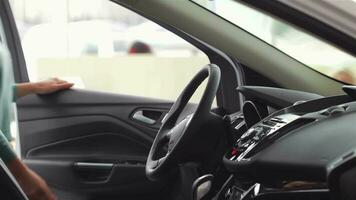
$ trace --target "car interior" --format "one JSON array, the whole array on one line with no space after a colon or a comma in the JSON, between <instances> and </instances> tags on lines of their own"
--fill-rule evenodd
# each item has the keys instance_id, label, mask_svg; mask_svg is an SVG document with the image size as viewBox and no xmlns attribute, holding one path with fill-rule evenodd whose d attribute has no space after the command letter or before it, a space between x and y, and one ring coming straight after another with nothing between
<instances>
[{"instance_id":1,"label":"car interior","mask_svg":"<svg viewBox=\"0 0 356 200\"><path fill-rule=\"evenodd\" d=\"M117 4L133 11L153 21L182 38L202 51L208 56L210 62L191 78L175 101L78 89L73 89L49 95L31 95L17 100L18 120L21 158L29 167L43 177L60 200L151 200L155 199L170 200L302 200L356 199L354 187L356 180L356 134L353 127L356 117L356 87L344 83L316 71L193 1L139 0L112 0ZM10 53L17 83L29 81L19 37L9 2L2 0L0 4L0 14L6 37L6 45ZM298 20L310 17L291 9L296 12L277 12L286 8L278 1L261 5L258 1L242 1L238 2L264 13L281 18L294 26L299 26ZM351 55L356 55L355 48L344 45L343 33L333 29L316 32L315 28L326 24L314 19L312 29L300 26L299 28L326 41ZM4 165L0 162L0 196L6 195L6 199L28 199ZM203 92L197 104L189 101L198 88L205 81ZM213 106L215 99L217 106Z\"/></svg>"}]
</instances>

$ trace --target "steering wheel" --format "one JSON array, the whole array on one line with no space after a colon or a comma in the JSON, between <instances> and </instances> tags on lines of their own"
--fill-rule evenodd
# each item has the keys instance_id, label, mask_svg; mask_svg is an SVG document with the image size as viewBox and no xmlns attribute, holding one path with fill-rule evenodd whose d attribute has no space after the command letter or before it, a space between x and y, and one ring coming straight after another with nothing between
<instances>
[{"instance_id":1,"label":"steering wheel","mask_svg":"<svg viewBox=\"0 0 356 200\"><path fill-rule=\"evenodd\" d=\"M181 163L190 159L197 158L202 152L198 146L205 145L205 146L210 145L206 142L200 142L203 141L210 141L214 140L214 137L209 137L209 134L205 134L204 139L200 138L202 135L198 133L201 132L202 126L214 116L210 111L220 83L220 77L221 75L219 67L213 64L209 64L198 72L184 89L177 99L164 119L152 145L149 153L146 165L146 176L151 180L158 180ZM198 105L194 113L180 120L181 115L188 102L197 89L207 77L208 81L206 87Z\"/></svg>"}]
</instances>

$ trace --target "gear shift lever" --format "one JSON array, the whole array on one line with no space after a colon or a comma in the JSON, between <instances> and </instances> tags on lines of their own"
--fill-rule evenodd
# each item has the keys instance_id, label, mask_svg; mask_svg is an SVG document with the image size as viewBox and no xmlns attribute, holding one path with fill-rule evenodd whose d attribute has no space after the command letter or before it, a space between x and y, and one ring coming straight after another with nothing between
<instances>
[{"instance_id":1,"label":"gear shift lever","mask_svg":"<svg viewBox=\"0 0 356 200\"><path fill-rule=\"evenodd\" d=\"M193 195L193 200L203 200L209 192L212 186L213 175L209 174L202 176L195 180L192 187Z\"/></svg>"}]
</instances>

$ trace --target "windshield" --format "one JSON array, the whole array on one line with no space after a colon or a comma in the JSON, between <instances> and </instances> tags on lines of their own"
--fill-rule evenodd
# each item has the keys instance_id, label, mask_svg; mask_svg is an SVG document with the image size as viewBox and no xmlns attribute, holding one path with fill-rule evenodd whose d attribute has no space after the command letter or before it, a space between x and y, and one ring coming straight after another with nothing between
<instances>
[{"instance_id":1,"label":"windshield","mask_svg":"<svg viewBox=\"0 0 356 200\"><path fill-rule=\"evenodd\" d=\"M233 0L193 0L197 3L229 21L239 27L243 29L290 56L302 63L319 72L333 78L348 84L356 84L356 58L345 52L309 34L302 31L287 23L251 8Z\"/></svg>"}]
</instances>

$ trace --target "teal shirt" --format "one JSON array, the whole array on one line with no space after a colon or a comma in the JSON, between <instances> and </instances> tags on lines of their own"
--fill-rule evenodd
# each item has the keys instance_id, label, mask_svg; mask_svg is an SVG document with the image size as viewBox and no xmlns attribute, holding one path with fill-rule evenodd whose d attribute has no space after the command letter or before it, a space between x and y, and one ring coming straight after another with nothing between
<instances>
[{"instance_id":1,"label":"teal shirt","mask_svg":"<svg viewBox=\"0 0 356 200\"><path fill-rule=\"evenodd\" d=\"M6 46L0 44L0 158L6 163L16 158L16 155L9 143L9 141L11 138L10 125L13 114L13 108L12 104L14 99L14 78L12 68L11 58Z\"/></svg>"}]
</instances>

